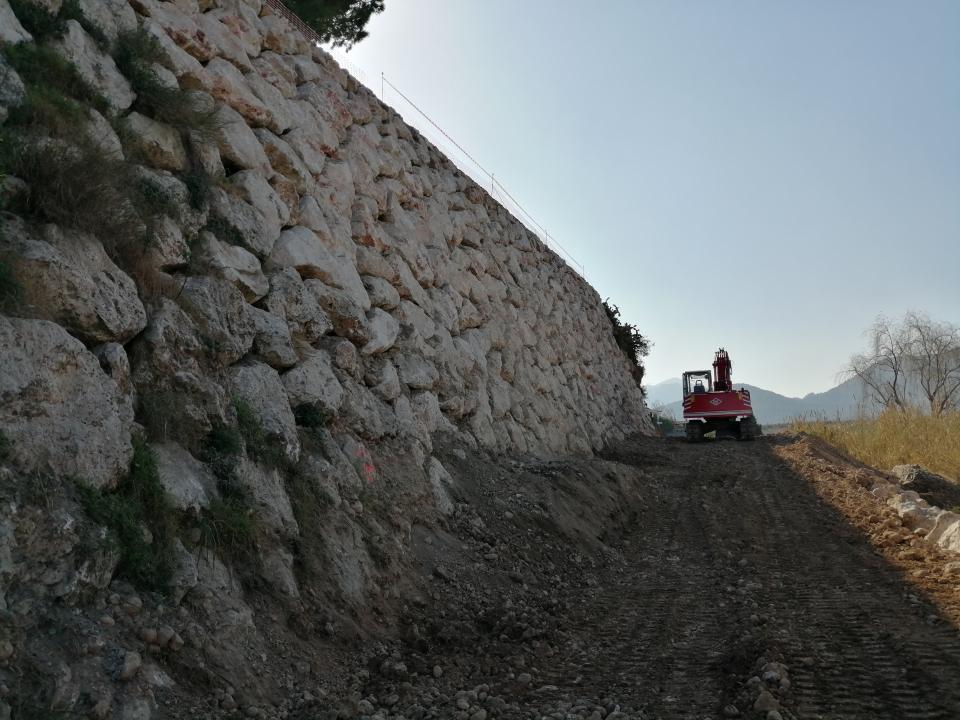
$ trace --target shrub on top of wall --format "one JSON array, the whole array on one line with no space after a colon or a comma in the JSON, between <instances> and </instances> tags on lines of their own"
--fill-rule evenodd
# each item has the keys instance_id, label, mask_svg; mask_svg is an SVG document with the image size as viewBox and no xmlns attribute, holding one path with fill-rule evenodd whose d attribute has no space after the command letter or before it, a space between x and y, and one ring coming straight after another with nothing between
<instances>
[{"instance_id":1,"label":"shrub on top of wall","mask_svg":"<svg viewBox=\"0 0 960 720\"><path fill-rule=\"evenodd\" d=\"M603 301L603 307L612 326L615 342L634 367L633 376L636 383L645 397L645 391L642 385L645 369L642 358L648 355L652 344L650 340L641 335L637 327L621 320L619 307L609 303L608 299Z\"/></svg>"}]
</instances>

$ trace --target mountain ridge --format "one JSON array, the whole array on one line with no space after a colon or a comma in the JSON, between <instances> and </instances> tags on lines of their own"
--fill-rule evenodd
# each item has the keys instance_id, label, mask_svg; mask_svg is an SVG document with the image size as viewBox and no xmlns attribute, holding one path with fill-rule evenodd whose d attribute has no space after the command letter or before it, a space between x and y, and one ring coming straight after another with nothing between
<instances>
[{"instance_id":1,"label":"mountain ridge","mask_svg":"<svg viewBox=\"0 0 960 720\"><path fill-rule=\"evenodd\" d=\"M772 424L784 423L800 417L823 417L829 419L849 419L857 416L866 406L861 382L855 378L851 378L823 392L809 393L802 397L791 397L747 383L733 383L737 387L744 387L750 391L755 414L761 423ZM650 406L671 417L680 418L682 414L681 378L670 378L647 388L647 398Z\"/></svg>"}]
</instances>

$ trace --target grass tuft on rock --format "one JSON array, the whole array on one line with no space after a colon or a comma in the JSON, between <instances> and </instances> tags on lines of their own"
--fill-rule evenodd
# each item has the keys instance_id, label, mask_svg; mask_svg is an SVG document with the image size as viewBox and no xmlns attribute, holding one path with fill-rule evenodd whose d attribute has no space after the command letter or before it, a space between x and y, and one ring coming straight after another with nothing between
<instances>
[{"instance_id":1,"label":"grass tuft on rock","mask_svg":"<svg viewBox=\"0 0 960 720\"><path fill-rule=\"evenodd\" d=\"M66 21L69 17L64 17L63 13L55 14L36 0L8 0L11 8L23 27L38 41L49 38L62 36L66 29ZM76 5L75 1L71 4Z\"/></svg>"},{"instance_id":2,"label":"grass tuft on rock","mask_svg":"<svg viewBox=\"0 0 960 720\"><path fill-rule=\"evenodd\" d=\"M252 459L272 467L283 468L286 464L286 458L283 450L276 439L269 437L260 419L247 401L235 396L233 403L237 418L237 425L239 432L242 437L247 455Z\"/></svg>"},{"instance_id":3,"label":"grass tuft on rock","mask_svg":"<svg viewBox=\"0 0 960 720\"><path fill-rule=\"evenodd\" d=\"M211 212L207 224L203 229L217 237L221 241L229 245L245 246L245 239L241 231L228 220L218 213Z\"/></svg>"},{"instance_id":4,"label":"grass tuft on rock","mask_svg":"<svg viewBox=\"0 0 960 720\"><path fill-rule=\"evenodd\" d=\"M309 403L302 403L293 409L296 424L301 427L312 430L320 429L325 426L329 420L327 413L317 404Z\"/></svg>"},{"instance_id":5,"label":"grass tuft on rock","mask_svg":"<svg viewBox=\"0 0 960 720\"><path fill-rule=\"evenodd\" d=\"M158 121L172 126L185 133L190 133L208 141L215 139L217 131L221 125L215 103L205 103L201 96L164 83L162 79L153 66L164 59L165 53L158 39L142 27L120 33L114 47L113 55L119 69L130 83L137 96L135 107L138 111Z\"/></svg>"},{"instance_id":6,"label":"grass tuft on rock","mask_svg":"<svg viewBox=\"0 0 960 720\"><path fill-rule=\"evenodd\" d=\"M20 304L22 297L22 287L17 279L12 260L7 254L0 254L0 312L9 313L15 311Z\"/></svg>"},{"instance_id":7,"label":"grass tuft on rock","mask_svg":"<svg viewBox=\"0 0 960 720\"><path fill-rule=\"evenodd\" d=\"M137 438L134 442L134 454L128 475L112 492L81 487L81 500L88 515L95 521L105 526L120 555L118 574L140 589L162 592L168 587L173 569L173 543L178 527L176 515L159 480L156 457L145 440Z\"/></svg>"},{"instance_id":8,"label":"grass tuft on rock","mask_svg":"<svg viewBox=\"0 0 960 720\"><path fill-rule=\"evenodd\" d=\"M194 210L202 210L210 201L213 189L217 186L217 178L213 176L204 169L195 158L191 157L191 167L180 177L187 189L190 205Z\"/></svg>"},{"instance_id":9,"label":"grass tuft on rock","mask_svg":"<svg viewBox=\"0 0 960 720\"><path fill-rule=\"evenodd\" d=\"M25 96L19 105L10 110L7 122L7 127L19 127L33 129L42 128L54 136L63 138L75 135L78 129L88 122L87 110L82 104L52 87L29 84L26 88Z\"/></svg>"},{"instance_id":10,"label":"grass tuft on rock","mask_svg":"<svg viewBox=\"0 0 960 720\"><path fill-rule=\"evenodd\" d=\"M136 205L143 199L136 195L137 184L133 166L109 156L102 148L86 140L71 144L59 140L6 133L0 134L0 172L20 178L27 184L28 190L11 209L26 217L92 233L109 247L118 248L143 240L146 228Z\"/></svg>"},{"instance_id":11,"label":"grass tuft on rock","mask_svg":"<svg viewBox=\"0 0 960 720\"><path fill-rule=\"evenodd\" d=\"M58 13L53 13L37 0L9 0L10 5L21 24L38 41L60 37L66 33L68 20L76 20L103 50L109 49L110 42L103 30L88 18L83 12L78 0L64 0Z\"/></svg>"},{"instance_id":12,"label":"grass tuft on rock","mask_svg":"<svg viewBox=\"0 0 960 720\"><path fill-rule=\"evenodd\" d=\"M243 438L237 427L218 422L214 424L204 440L200 453L200 459L209 465L212 471L219 481L230 483L234 481L237 466L243 451Z\"/></svg>"},{"instance_id":13,"label":"grass tuft on rock","mask_svg":"<svg viewBox=\"0 0 960 720\"><path fill-rule=\"evenodd\" d=\"M44 88L49 94L55 91L84 105L92 106L104 115L110 114L110 106L106 99L85 80L73 64L50 47L27 42L14 44L7 43L1 46L3 54L27 87Z\"/></svg>"},{"instance_id":14,"label":"grass tuft on rock","mask_svg":"<svg viewBox=\"0 0 960 720\"><path fill-rule=\"evenodd\" d=\"M4 462L10 459L13 454L13 448L12 443L6 435L0 430L0 462Z\"/></svg>"},{"instance_id":15,"label":"grass tuft on rock","mask_svg":"<svg viewBox=\"0 0 960 720\"><path fill-rule=\"evenodd\" d=\"M237 492L213 499L201 517L200 526L200 547L215 551L226 557L237 560L250 558L256 550L257 524L251 510L249 499Z\"/></svg>"}]
</instances>

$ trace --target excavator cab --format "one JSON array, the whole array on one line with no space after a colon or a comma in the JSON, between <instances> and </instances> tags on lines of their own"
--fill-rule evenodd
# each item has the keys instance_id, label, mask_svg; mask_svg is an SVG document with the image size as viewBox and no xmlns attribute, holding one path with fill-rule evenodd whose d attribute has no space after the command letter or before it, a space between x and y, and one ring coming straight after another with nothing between
<instances>
[{"instance_id":1,"label":"excavator cab","mask_svg":"<svg viewBox=\"0 0 960 720\"><path fill-rule=\"evenodd\" d=\"M710 371L703 370L701 371L690 371L683 373L682 379L683 383L683 396L685 397L692 393L707 393L712 391L712 375Z\"/></svg>"}]
</instances>

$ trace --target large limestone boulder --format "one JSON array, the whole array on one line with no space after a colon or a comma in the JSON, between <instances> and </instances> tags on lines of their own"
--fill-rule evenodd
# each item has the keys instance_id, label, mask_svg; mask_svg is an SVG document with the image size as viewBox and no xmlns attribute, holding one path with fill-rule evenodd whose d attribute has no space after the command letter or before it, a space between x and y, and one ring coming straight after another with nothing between
<instances>
[{"instance_id":1,"label":"large limestone boulder","mask_svg":"<svg viewBox=\"0 0 960 720\"><path fill-rule=\"evenodd\" d=\"M291 407L295 408L302 404L315 405L330 415L335 415L340 409L344 396L344 390L334 372L329 354L320 350L314 350L295 367L281 377Z\"/></svg>"},{"instance_id":2,"label":"large limestone boulder","mask_svg":"<svg viewBox=\"0 0 960 720\"><path fill-rule=\"evenodd\" d=\"M283 228L290 222L290 209L260 172L249 170L243 170L230 176L227 187L229 191L236 195L260 212L264 219L265 227L271 236L275 238L279 236Z\"/></svg>"},{"instance_id":3,"label":"large limestone boulder","mask_svg":"<svg viewBox=\"0 0 960 720\"><path fill-rule=\"evenodd\" d=\"M229 105L221 105L217 113L218 125L216 135L217 145L223 159L242 169L254 170L268 179L273 173L273 169L262 146L254 133L240 114Z\"/></svg>"},{"instance_id":4,"label":"large limestone boulder","mask_svg":"<svg viewBox=\"0 0 960 720\"><path fill-rule=\"evenodd\" d=\"M248 306L239 290L232 284L219 278L207 277L192 277L187 279L177 299L178 303L196 325L207 347L208 355L216 366L224 367L233 364L251 350L255 333L255 326Z\"/></svg>"},{"instance_id":5,"label":"large limestone boulder","mask_svg":"<svg viewBox=\"0 0 960 720\"><path fill-rule=\"evenodd\" d=\"M132 402L102 370L96 357L58 325L49 321L16 319L0 316L0 425L0 429L11 443L15 456L27 465L63 476L73 476L94 487L111 487L127 472L132 455L131 434L133 419Z\"/></svg>"},{"instance_id":6,"label":"large limestone boulder","mask_svg":"<svg viewBox=\"0 0 960 720\"><path fill-rule=\"evenodd\" d=\"M182 230L177 222L168 216L160 216L153 219L150 236L147 242L146 258L150 265L164 271L169 271L181 269L187 266L190 260L191 250Z\"/></svg>"},{"instance_id":7,"label":"large limestone boulder","mask_svg":"<svg viewBox=\"0 0 960 720\"><path fill-rule=\"evenodd\" d=\"M294 463L299 459L300 445L295 419L288 400L284 385L275 369L263 363L255 361L248 361L228 369L226 374L227 386L233 397L243 399L256 416L268 438L281 442L286 457Z\"/></svg>"},{"instance_id":8,"label":"large limestone boulder","mask_svg":"<svg viewBox=\"0 0 960 720\"><path fill-rule=\"evenodd\" d=\"M0 123L4 122L9 114L9 110L20 104L25 94L25 87L20 77L1 54L0 56Z\"/></svg>"},{"instance_id":9,"label":"large limestone boulder","mask_svg":"<svg viewBox=\"0 0 960 720\"><path fill-rule=\"evenodd\" d=\"M175 128L142 115L136 112L132 112L122 120L123 133L127 154L131 157L159 169L176 172L186 170L188 163L188 156L179 132Z\"/></svg>"},{"instance_id":10,"label":"large limestone boulder","mask_svg":"<svg viewBox=\"0 0 960 720\"><path fill-rule=\"evenodd\" d=\"M353 301L364 310L370 309L370 299L354 264L346 257L335 254L329 244L314 232L302 226L297 226L284 231L274 246L266 264L268 270L290 267L295 268L303 279L321 279L325 284L341 289L347 293Z\"/></svg>"},{"instance_id":11,"label":"large limestone boulder","mask_svg":"<svg viewBox=\"0 0 960 720\"><path fill-rule=\"evenodd\" d=\"M371 276L363 276L362 280L369 296L373 306L389 310L395 309L400 303L400 296L395 287L382 278Z\"/></svg>"},{"instance_id":12,"label":"large limestone boulder","mask_svg":"<svg viewBox=\"0 0 960 720\"><path fill-rule=\"evenodd\" d=\"M23 300L35 316L56 321L86 343L97 344L114 341L124 343L143 329L147 322L145 309L138 296L134 282L111 261L100 242L91 235L50 225L35 229L13 215L3 215L4 232L0 238L0 247L10 253L16 276L23 290Z\"/></svg>"},{"instance_id":13,"label":"large limestone boulder","mask_svg":"<svg viewBox=\"0 0 960 720\"><path fill-rule=\"evenodd\" d=\"M349 378L344 378L343 383L345 394L338 422L361 438L378 440L386 436L399 434L400 426L392 407L369 389Z\"/></svg>"},{"instance_id":14,"label":"large limestone boulder","mask_svg":"<svg viewBox=\"0 0 960 720\"><path fill-rule=\"evenodd\" d=\"M925 539L927 542L934 543L951 552L960 553L960 514L950 511L944 511L939 515L935 524L928 534Z\"/></svg>"},{"instance_id":15,"label":"large limestone boulder","mask_svg":"<svg viewBox=\"0 0 960 720\"><path fill-rule=\"evenodd\" d=\"M82 27L76 20L68 20L66 24L67 31L62 38L52 44L64 57L75 65L81 77L101 93L114 110L121 112L129 108L135 99L135 95L129 83L117 68L113 58L100 49L96 42Z\"/></svg>"},{"instance_id":16,"label":"large limestone boulder","mask_svg":"<svg viewBox=\"0 0 960 720\"><path fill-rule=\"evenodd\" d=\"M163 52L161 60L162 64L176 76L183 89L199 90L208 84L206 70L200 62L178 45L156 21L148 17L142 19L142 26L159 44Z\"/></svg>"},{"instance_id":17,"label":"large limestone boulder","mask_svg":"<svg viewBox=\"0 0 960 720\"><path fill-rule=\"evenodd\" d=\"M439 380L439 374L435 365L421 356L407 353L403 353L394 358L399 377L401 382L414 389L422 389L426 390L434 388Z\"/></svg>"},{"instance_id":18,"label":"large limestone boulder","mask_svg":"<svg viewBox=\"0 0 960 720\"><path fill-rule=\"evenodd\" d=\"M129 395L133 389L129 359L123 346L118 343L106 343L96 347L92 351L97 358L103 371L116 382L119 390L124 395Z\"/></svg>"},{"instance_id":19,"label":"large limestone boulder","mask_svg":"<svg viewBox=\"0 0 960 720\"><path fill-rule=\"evenodd\" d=\"M216 495L216 479L205 465L194 458L187 450L177 443L155 443L151 446L157 461L158 477L172 505L179 510L192 510L197 512L209 506L210 499Z\"/></svg>"},{"instance_id":20,"label":"large limestone boulder","mask_svg":"<svg viewBox=\"0 0 960 720\"><path fill-rule=\"evenodd\" d=\"M310 192L314 186L314 180L309 170L291 146L271 131L263 128L258 128L253 131L261 144L274 170L294 182L297 192L302 193Z\"/></svg>"},{"instance_id":21,"label":"large limestone boulder","mask_svg":"<svg viewBox=\"0 0 960 720\"><path fill-rule=\"evenodd\" d=\"M435 505L440 513L448 516L453 514L455 506L451 496L451 490L454 485L451 475L437 458L431 457L427 464L426 471Z\"/></svg>"},{"instance_id":22,"label":"large limestone boulder","mask_svg":"<svg viewBox=\"0 0 960 720\"><path fill-rule=\"evenodd\" d=\"M263 304L269 312L285 321L293 338L311 344L331 331L333 327L331 320L314 294L306 286L295 268L288 267L272 272L269 277L270 283L270 291Z\"/></svg>"},{"instance_id":23,"label":"large limestone boulder","mask_svg":"<svg viewBox=\"0 0 960 720\"><path fill-rule=\"evenodd\" d=\"M277 14L268 14L260 19L264 28L263 47L281 54L302 54L310 51L310 44L300 32L294 29L286 19Z\"/></svg>"},{"instance_id":24,"label":"large limestone boulder","mask_svg":"<svg viewBox=\"0 0 960 720\"><path fill-rule=\"evenodd\" d=\"M185 597L198 584L198 567L197 558L187 550L179 538L175 538L172 545L173 555L171 578L168 587L168 594L174 606L179 606Z\"/></svg>"},{"instance_id":25,"label":"large limestone boulder","mask_svg":"<svg viewBox=\"0 0 960 720\"><path fill-rule=\"evenodd\" d=\"M331 145L324 141L319 128L296 127L284 136L285 141L291 149L295 151L309 173L318 177L322 172L327 160L328 155L333 153Z\"/></svg>"},{"instance_id":26,"label":"large limestone boulder","mask_svg":"<svg viewBox=\"0 0 960 720\"><path fill-rule=\"evenodd\" d=\"M367 322L368 340L361 350L364 355L373 355L381 353L393 347L399 333L400 325L398 321L388 313L379 308L372 308L367 315Z\"/></svg>"},{"instance_id":27,"label":"large limestone boulder","mask_svg":"<svg viewBox=\"0 0 960 720\"><path fill-rule=\"evenodd\" d=\"M176 3L166 2L142 2L134 4L143 14L147 14L177 45L199 62L206 63L214 59L219 50L210 41L205 32L201 30L193 16L179 7Z\"/></svg>"},{"instance_id":28,"label":"large limestone boulder","mask_svg":"<svg viewBox=\"0 0 960 720\"><path fill-rule=\"evenodd\" d=\"M201 232L198 241L197 258L199 263L211 273L218 276L234 285L240 291L247 302L253 303L266 295L269 290L269 283L262 271L260 263L254 255L242 247L225 243L209 232Z\"/></svg>"},{"instance_id":29,"label":"large limestone boulder","mask_svg":"<svg viewBox=\"0 0 960 720\"><path fill-rule=\"evenodd\" d=\"M364 381L378 397L386 401L393 401L401 395L401 387L397 370L393 363L385 358L376 362L369 364L364 375Z\"/></svg>"},{"instance_id":30,"label":"large limestone boulder","mask_svg":"<svg viewBox=\"0 0 960 720\"><path fill-rule=\"evenodd\" d=\"M281 91L263 78L256 72L247 72L244 77L248 86L255 96L260 99L269 111L267 122L267 128L276 135L282 135L291 129L295 121L294 116L288 111L288 102Z\"/></svg>"},{"instance_id":31,"label":"large limestone boulder","mask_svg":"<svg viewBox=\"0 0 960 720\"><path fill-rule=\"evenodd\" d=\"M135 165L133 169L136 176L136 181L147 183L165 197L167 202L175 207L176 221L185 236L189 238L194 235L209 222L209 212L206 206L195 208L191 202L191 194L185 182L169 171L156 169L141 165Z\"/></svg>"},{"instance_id":32,"label":"large limestone boulder","mask_svg":"<svg viewBox=\"0 0 960 720\"><path fill-rule=\"evenodd\" d=\"M227 231L239 242L259 258L266 258L272 250L277 239L276 228L258 209L232 193L216 187L211 196L211 213L216 222L226 227Z\"/></svg>"},{"instance_id":33,"label":"large limestone boulder","mask_svg":"<svg viewBox=\"0 0 960 720\"><path fill-rule=\"evenodd\" d=\"M122 143L119 136L110 123L102 114L92 108L87 108L88 120L85 129L86 138L105 154L110 159L121 161L125 159Z\"/></svg>"},{"instance_id":34,"label":"large limestone boulder","mask_svg":"<svg viewBox=\"0 0 960 720\"><path fill-rule=\"evenodd\" d=\"M294 571L295 559L293 554L284 547L282 543L278 543L276 546L260 549L260 564L259 571L260 575L274 591L281 595L295 600L300 597L300 592Z\"/></svg>"},{"instance_id":35,"label":"large limestone boulder","mask_svg":"<svg viewBox=\"0 0 960 720\"><path fill-rule=\"evenodd\" d=\"M258 57L252 60L252 64L258 75L278 89L285 98L295 98L297 94L297 77L295 69L290 62L290 59L268 50L264 52Z\"/></svg>"},{"instance_id":36,"label":"large limestone boulder","mask_svg":"<svg viewBox=\"0 0 960 720\"><path fill-rule=\"evenodd\" d=\"M248 492L251 498L254 512L266 528L282 536L295 538L299 533L299 528L292 509L289 498L286 493L283 479L278 470L261 466L245 458L241 463L236 475L240 483Z\"/></svg>"},{"instance_id":37,"label":"large limestone boulder","mask_svg":"<svg viewBox=\"0 0 960 720\"><path fill-rule=\"evenodd\" d=\"M172 300L164 299L151 312L150 321L145 331L132 342L129 354L132 380L138 391L138 401L142 420L153 436L180 442L191 448L196 448L211 429L213 421L226 422L229 400L221 385L210 377L208 355L215 350L214 341L204 336L194 321Z\"/></svg>"},{"instance_id":38,"label":"large limestone boulder","mask_svg":"<svg viewBox=\"0 0 960 720\"><path fill-rule=\"evenodd\" d=\"M111 42L116 40L120 32L135 31L137 27L137 20L135 12L126 0L78 0L78 5L85 18L98 27Z\"/></svg>"},{"instance_id":39,"label":"large limestone boulder","mask_svg":"<svg viewBox=\"0 0 960 720\"><path fill-rule=\"evenodd\" d=\"M255 127L266 127L272 124L273 113L251 90L243 74L235 65L221 58L215 58L205 66L208 83L204 89L216 99L231 107Z\"/></svg>"},{"instance_id":40,"label":"large limestone boulder","mask_svg":"<svg viewBox=\"0 0 960 720\"><path fill-rule=\"evenodd\" d=\"M290 330L284 318L256 307L251 308L256 329L254 344L254 353L271 367L278 369L283 369L291 367L297 363L299 358L294 347Z\"/></svg>"},{"instance_id":41,"label":"large limestone boulder","mask_svg":"<svg viewBox=\"0 0 960 720\"><path fill-rule=\"evenodd\" d=\"M203 13L195 17L199 28L204 34L206 40L216 48L220 55L239 69L245 71L252 69L247 49L242 41L237 37L213 14Z\"/></svg>"},{"instance_id":42,"label":"large limestone boulder","mask_svg":"<svg viewBox=\"0 0 960 720\"><path fill-rule=\"evenodd\" d=\"M239 43L249 58L254 59L260 55L262 50L262 40L265 30L259 16L261 5L259 1L251 3L245 2L236 2L222 3L220 7L209 11L207 15L223 24Z\"/></svg>"},{"instance_id":43,"label":"large limestone boulder","mask_svg":"<svg viewBox=\"0 0 960 720\"><path fill-rule=\"evenodd\" d=\"M338 335L348 339L358 345L364 345L370 340L365 311L369 306L369 302L363 303L363 297L359 298L347 291L327 285L319 280L306 280L305 284L328 315L333 325L334 332Z\"/></svg>"}]
</instances>

